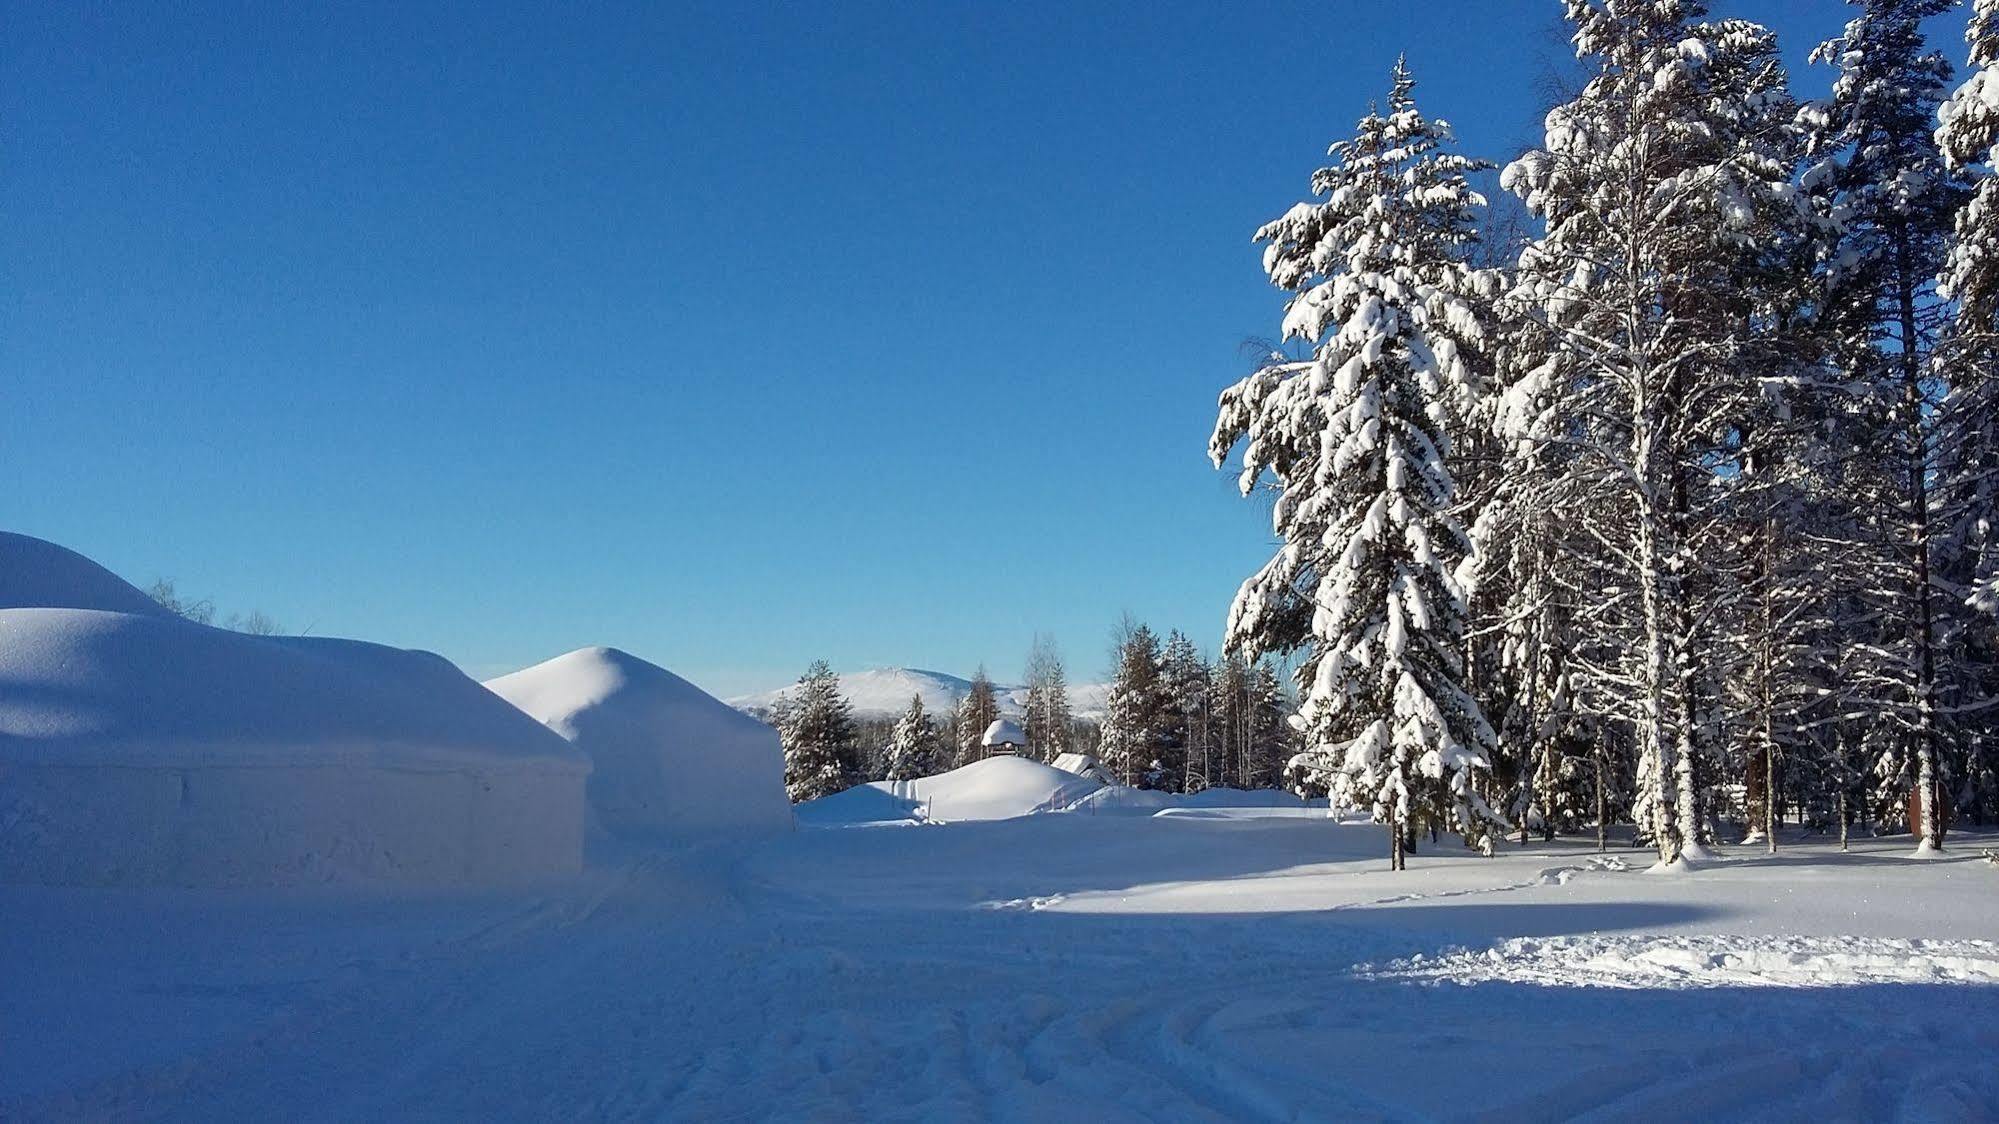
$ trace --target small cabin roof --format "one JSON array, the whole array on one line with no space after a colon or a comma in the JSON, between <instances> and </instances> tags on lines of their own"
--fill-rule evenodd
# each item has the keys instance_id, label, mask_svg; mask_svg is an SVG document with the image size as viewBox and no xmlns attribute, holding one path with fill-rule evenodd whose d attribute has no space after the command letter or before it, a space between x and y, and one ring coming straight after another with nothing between
<instances>
[{"instance_id":1,"label":"small cabin roof","mask_svg":"<svg viewBox=\"0 0 1999 1124\"><path fill-rule=\"evenodd\" d=\"M1027 738L1019 725L1008 719L1001 718L994 721L985 730L982 739L982 745L988 747L1007 745L1023 747L1027 744Z\"/></svg>"}]
</instances>

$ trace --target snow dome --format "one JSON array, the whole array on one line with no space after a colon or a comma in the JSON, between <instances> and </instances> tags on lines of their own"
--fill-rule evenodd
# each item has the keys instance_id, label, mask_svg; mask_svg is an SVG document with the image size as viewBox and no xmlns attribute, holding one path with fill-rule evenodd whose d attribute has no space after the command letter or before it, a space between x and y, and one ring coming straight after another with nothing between
<instances>
[{"instance_id":1,"label":"snow dome","mask_svg":"<svg viewBox=\"0 0 1999 1124\"><path fill-rule=\"evenodd\" d=\"M34 538L0 534L0 881L58 884L266 884L374 879L442 883L508 880L571 872L580 868L586 762L567 742L500 701L439 656L348 640L251 636L181 620L88 559Z\"/></svg>"},{"instance_id":2,"label":"snow dome","mask_svg":"<svg viewBox=\"0 0 1999 1124\"><path fill-rule=\"evenodd\" d=\"M614 648L596 647L575 651L486 683L487 688L572 742L594 765L587 796L603 827L614 832L685 837L788 829L792 814L783 781L783 757L776 730L723 703L669 671Z\"/></svg>"}]
</instances>

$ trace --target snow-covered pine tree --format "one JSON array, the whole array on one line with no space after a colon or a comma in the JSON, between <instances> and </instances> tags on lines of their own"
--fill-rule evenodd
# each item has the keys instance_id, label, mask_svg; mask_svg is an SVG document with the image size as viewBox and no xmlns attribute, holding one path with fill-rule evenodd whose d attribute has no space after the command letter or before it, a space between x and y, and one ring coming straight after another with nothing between
<instances>
[{"instance_id":1,"label":"snow-covered pine tree","mask_svg":"<svg viewBox=\"0 0 1999 1124\"><path fill-rule=\"evenodd\" d=\"M1179 775L1171 787L1183 792L1197 792L1220 782L1214 778L1211 684L1214 672L1190 639L1177 629L1170 634L1163 653L1163 673L1167 707L1166 714L1167 742L1174 757L1167 760L1167 767L1179 766Z\"/></svg>"},{"instance_id":2,"label":"snow-covered pine tree","mask_svg":"<svg viewBox=\"0 0 1999 1124\"><path fill-rule=\"evenodd\" d=\"M1301 738L1289 722L1293 709L1278 671L1269 661L1262 661L1250 670L1248 677L1249 720L1248 743L1242 758L1242 770L1235 786L1244 789L1278 787L1285 766L1301 749Z\"/></svg>"},{"instance_id":3,"label":"snow-covered pine tree","mask_svg":"<svg viewBox=\"0 0 1999 1124\"><path fill-rule=\"evenodd\" d=\"M1976 0L1965 38L1969 48L1969 74L1964 82L1940 108L1935 140L1951 170L1975 176L1975 186L1954 217L1954 240L1941 286L1943 295L1959 304L1961 331L1983 336L1999 333L1999 0Z\"/></svg>"},{"instance_id":4,"label":"snow-covered pine tree","mask_svg":"<svg viewBox=\"0 0 1999 1124\"><path fill-rule=\"evenodd\" d=\"M1487 768L1495 736L1465 685L1461 646L1466 610L1455 570L1471 546L1451 512L1454 497L1446 423L1458 404L1482 394L1488 340L1478 301L1496 285L1465 264L1480 199L1466 176L1486 165L1449 151L1449 126L1420 114L1407 67L1398 61L1386 112L1364 116L1353 137L1329 148L1334 163L1313 175L1312 190L1324 200L1303 203L1256 233L1272 283L1297 293L1287 306L1283 335L1314 344L1312 359L1266 366L1224 392L1209 453L1219 467L1238 444L1244 445L1240 486L1247 495L1268 473L1279 491L1273 521L1282 549L1241 588L1230 615L1227 645L1255 657L1301 650L1299 727L1306 734L1308 766L1323 775L1339 805L1367 807L1391 832L1391 868L1402 869L1405 843L1419 822L1450 826L1476 841L1496 819L1474 789L1473 773Z\"/></svg>"},{"instance_id":5,"label":"snow-covered pine tree","mask_svg":"<svg viewBox=\"0 0 1999 1124\"><path fill-rule=\"evenodd\" d=\"M943 769L943 745L936 725L924 708L920 694L914 694L908 708L896 723L885 755L884 772L886 780L907 780L936 774Z\"/></svg>"},{"instance_id":6,"label":"snow-covered pine tree","mask_svg":"<svg viewBox=\"0 0 1999 1124\"><path fill-rule=\"evenodd\" d=\"M1554 572L1562 557L1561 529L1546 519L1538 504L1523 501L1520 492L1535 487L1535 475L1524 473L1502 484L1471 530L1475 549L1463 574L1474 605L1484 605L1493 642L1484 656L1489 679L1479 692L1496 718L1500 741L1494 763L1494 778L1510 796L1504 809L1526 843L1529 829L1539 829L1545 838L1580 827L1587 819L1587 772L1580 761L1593 749L1577 713L1568 660L1577 643L1571 593Z\"/></svg>"},{"instance_id":7,"label":"snow-covered pine tree","mask_svg":"<svg viewBox=\"0 0 1999 1124\"><path fill-rule=\"evenodd\" d=\"M985 732L1000 715L995 688L985 668L982 664L976 671L967 694L959 703L956 726L959 738L957 764L962 765L982 760L985 751L982 742Z\"/></svg>"},{"instance_id":8,"label":"snow-covered pine tree","mask_svg":"<svg viewBox=\"0 0 1999 1124\"><path fill-rule=\"evenodd\" d=\"M1898 488L1875 499L1885 585L1876 593L1881 655L1870 676L1888 688L1879 717L1903 733L1880 741L1878 802L1893 808L1913 788L1920 820L1910 825L1925 852L1941 846L1941 758L1944 748L1938 671L1949 628L1936 589L1941 525L1936 497L1938 413L1946 387L1931 375L1947 313L1934 281L1948 261L1951 219L1967 192L1961 179L1948 168L1932 127L1952 74L1949 61L1926 45L1920 23L1955 7L1957 0L1849 0L1861 11L1813 56L1839 69L1830 100L1812 110L1813 147L1820 160L1807 174L1807 185L1823 198L1844 227L1827 275L1828 306L1854 310L1843 357L1851 378L1874 389L1881 449L1894 467Z\"/></svg>"},{"instance_id":9,"label":"snow-covered pine tree","mask_svg":"<svg viewBox=\"0 0 1999 1124\"><path fill-rule=\"evenodd\" d=\"M1578 625L1591 634L1578 659L1589 662L1589 698L1631 701L1610 717L1631 724L1641 781L1634 810L1665 864L1696 848L1705 823L1701 798L1719 676L1705 635L1720 588L1708 582L1703 556L1716 545L1718 458L1761 390L1734 361L1753 323L1739 287L1763 229L1810 219L1790 183L1790 106L1772 35L1760 25L1740 20L1707 21L1701 0L1566 0L1574 45L1591 76L1580 94L1548 114L1544 146L1509 165L1501 178L1547 226L1522 253L1516 296L1530 316L1531 364L1509 387L1500 418L1505 432L1548 460L1559 474L1546 491L1560 524L1592 549Z\"/></svg>"},{"instance_id":10,"label":"snow-covered pine tree","mask_svg":"<svg viewBox=\"0 0 1999 1124\"><path fill-rule=\"evenodd\" d=\"M1065 666L1052 637L1037 635L1030 653L1027 669L1028 690L1024 730L1029 742L1028 754L1041 761L1052 762L1056 756L1069 751L1072 718L1067 695Z\"/></svg>"},{"instance_id":11,"label":"snow-covered pine tree","mask_svg":"<svg viewBox=\"0 0 1999 1124\"><path fill-rule=\"evenodd\" d=\"M1205 736L1205 722L1207 669L1191 639L1178 629L1170 632L1161 653L1161 692L1163 701L1158 753L1161 780L1158 787L1174 791L1188 791L1187 783L1191 775L1200 769L1201 742Z\"/></svg>"},{"instance_id":12,"label":"snow-covered pine tree","mask_svg":"<svg viewBox=\"0 0 1999 1124\"><path fill-rule=\"evenodd\" d=\"M1210 723L1214 745L1214 769L1210 785L1241 786L1252 735L1253 711L1249 670L1238 654L1229 653L1224 655L1215 667L1209 694L1211 709Z\"/></svg>"},{"instance_id":13,"label":"snow-covered pine tree","mask_svg":"<svg viewBox=\"0 0 1999 1124\"><path fill-rule=\"evenodd\" d=\"M1999 692L1999 0L1977 0L1966 33L1970 74L1940 110L1936 138L1948 166L1970 180L1974 187L1955 216L1953 244L1938 291L1956 304L1940 367L1948 392L1938 413L1939 497L1950 550L1942 576L1952 589L1974 616L1963 622L1952 643L1959 749L1957 799L1960 810L1982 824L1999 817L1999 709L1988 705Z\"/></svg>"},{"instance_id":14,"label":"snow-covered pine tree","mask_svg":"<svg viewBox=\"0 0 1999 1124\"><path fill-rule=\"evenodd\" d=\"M1125 786L1144 786L1154 777L1153 764L1161 730L1164 698L1161 675L1161 649L1157 636L1147 627L1139 624L1122 644L1118 667L1109 691L1099 753L1102 760Z\"/></svg>"},{"instance_id":15,"label":"snow-covered pine tree","mask_svg":"<svg viewBox=\"0 0 1999 1124\"><path fill-rule=\"evenodd\" d=\"M800 679L796 693L784 700L778 709L777 724L784 753L786 790L791 802L799 803L842 791L855 783L859 756L850 704L841 692L839 680L825 661L815 661Z\"/></svg>"}]
</instances>

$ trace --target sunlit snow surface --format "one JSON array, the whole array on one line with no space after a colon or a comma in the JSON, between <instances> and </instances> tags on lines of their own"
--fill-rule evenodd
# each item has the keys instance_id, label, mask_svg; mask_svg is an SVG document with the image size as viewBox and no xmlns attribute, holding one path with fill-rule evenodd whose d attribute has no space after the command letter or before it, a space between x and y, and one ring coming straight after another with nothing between
<instances>
[{"instance_id":1,"label":"sunlit snow surface","mask_svg":"<svg viewBox=\"0 0 1999 1124\"><path fill-rule=\"evenodd\" d=\"M1740 847L1692 873L1647 875L1644 852L1565 842L1505 847L1490 861L1426 839L1404 874L1388 873L1379 829L1296 813L1094 814L1081 809L1010 820L856 830L806 828L767 842L679 851L603 850L583 877L532 891L451 896L350 888L250 892L0 888L0 1118L243 1119L1458 1119L1992 1119L1999 1104L1999 868L1978 855L1999 838L1956 833L1943 860L1910 861L1908 839L1858 840L1853 852L1787 832L1778 856Z\"/></svg>"}]
</instances>

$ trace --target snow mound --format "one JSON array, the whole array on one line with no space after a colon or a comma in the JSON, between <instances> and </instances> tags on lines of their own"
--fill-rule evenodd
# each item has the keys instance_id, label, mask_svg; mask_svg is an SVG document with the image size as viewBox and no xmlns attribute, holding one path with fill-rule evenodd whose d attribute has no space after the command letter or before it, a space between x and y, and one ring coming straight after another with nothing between
<instances>
[{"instance_id":1,"label":"snow mound","mask_svg":"<svg viewBox=\"0 0 1999 1124\"><path fill-rule=\"evenodd\" d=\"M781 830L790 825L790 807L784 791L782 751L774 729L743 714L667 670L614 648L596 647L575 651L486 683L489 689L577 746L593 763L587 796L604 827L615 832L693 836Z\"/></svg>"},{"instance_id":2,"label":"snow mound","mask_svg":"<svg viewBox=\"0 0 1999 1124\"><path fill-rule=\"evenodd\" d=\"M159 617L172 615L146 594L88 558L56 544L20 534L0 531L0 609L33 608L89 609Z\"/></svg>"},{"instance_id":3,"label":"snow mound","mask_svg":"<svg viewBox=\"0 0 1999 1124\"><path fill-rule=\"evenodd\" d=\"M449 882L504 880L575 871L581 860L585 760L563 740L499 701L439 656L347 640L251 636L195 624L131 599L144 596L81 557L45 543L8 535L0 553L39 564L1 572L0 611L0 881L58 884L260 884L367 879ZM67 602L55 607L17 607L33 598ZM74 606L83 599L132 611Z\"/></svg>"},{"instance_id":4,"label":"snow mound","mask_svg":"<svg viewBox=\"0 0 1999 1124\"><path fill-rule=\"evenodd\" d=\"M1504 981L1549 986L1664 989L1719 987L1813 987L1919 983L1965 983L1999 985L1999 942L1984 940L1940 940L1812 936L1762 937L1706 935L1698 936L1586 936L1511 939L1485 950L1454 950L1435 957L1416 957L1358 970L1367 978L1449 981L1461 983Z\"/></svg>"},{"instance_id":5,"label":"snow mound","mask_svg":"<svg viewBox=\"0 0 1999 1124\"><path fill-rule=\"evenodd\" d=\"M913 820L935 822L1006 819L1068 809L1101 787L1097 782L1018 756L995 756L939 775L907 781L872 782L798 806L800 822L826 826Z\"/></svg>"}]
</instances>

